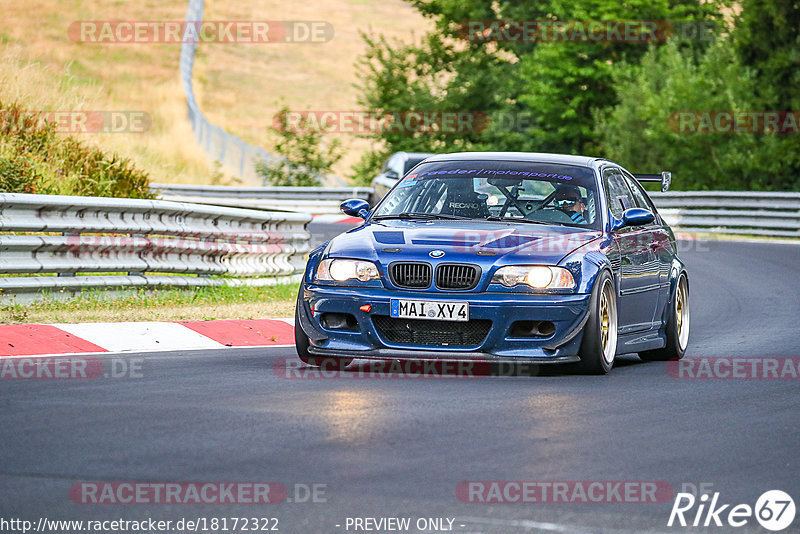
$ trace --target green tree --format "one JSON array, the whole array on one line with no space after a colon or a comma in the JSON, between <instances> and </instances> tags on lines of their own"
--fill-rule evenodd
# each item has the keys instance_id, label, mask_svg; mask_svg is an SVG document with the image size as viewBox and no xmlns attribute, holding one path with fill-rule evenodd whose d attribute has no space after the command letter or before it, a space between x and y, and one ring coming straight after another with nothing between
<instances>
[{"instance_id":1,"label":"green tree","mask_svg":"<svg viewBox=\"0 0 800 534\"><path fill-rule=\"evenodd\" d=\"M534 52L520 57L520 72L523 79L523 90L518 96L518 100L539 116L536 126L528 131L529 137L528 150L571 153L596 153L598 148L598 138L593 116L610 110L617 102L618 96L613 80L614 73L624 64L638 64L648 49L648 41L567 41L551 41L538 44ZM713 41L704 39L690 40L684 36L686 28L707 27L719 18L718 4L690 0L670 1L631 0L623 3L605 0L583 0L573 3L552 2L549 11L550 17L559 20L597 20L618 21L633 20L656 21L660 30L656 46L663 44L661 40L672 33L671 42L680 41L682 45L693 50L703 49ZM698 32L697 37L713 37L713 34L702 34Z\"/></svg>"},{"instance_id":2,"label":"green tree","mask_svg":"<svg viewBox=\"0 0 800 534\"><path fill-rule=\"evenodd\" d=\"M673 184L676 189L797 190L800 186L800 139L798 135L751 131L716 133L691 133L691 128L681 129L680 112L760 112L797 110L800 100L797 88L800 83L800 37L797 30L800 19L800 5L790 1L745 0L730 32L706 50L683 47L673 42L660 49L651 49L639 64L620 65L612 75L620 103L609 113L595 112L602 153L635 170L647 172L666 168L675 172Z\"/></svg>"},{"instance_id":3,"label":"green tree","mask_svg":"<svg viewBox=\"0 0 800 534\"><path fill-rule=\"evenodd\" d=\"M737 18L733 41L741 64L751 69L757 82L753 85L755 109L779 111L800 111L800 34L800 3L796 0L742 0L741 5L742 10ZM783 164L780 172L788 177L800 175L800 135L785 135L771 142L781 145L780 160Z\"/></svg>"},{"instance_id":4,"label":"green tree","mask_svg":"<svg viewBox=\"0 0 800 534\"><path fill-rule=\"evenodd\" d=\"M611 0L584 0L568 3L557 0L518 2L514 0L410 0L419 11L433 20L435 29L413 44L390 42L375 36L366 36L368 51L362 63L363 80L361 104L371 111L420 110L480 111L489 118L488 126L464 134L424 133L417 135L383 132L379 136L390 153L399 150L439 151L473 150L509 150L583 152L597 148L597 140L592 111L612 109L617 100L612 74L621 62L637 64L647 50L646 44L625 42L545 42L505 40L485 42L463 38L464 21L543 20L635 20L710 21L718 18L718 5L694 0L631 0L621 3ZM695 46L700 49L709 43L697 42Z\"/></svg>"},{"instance_id":5,"label":"green tree","mask_svg":"<svg viewBox=\"0 0 800 534\"><path fill-rule=\"evenodd\" d=\"M784 162L780 156L783 139L775 134L731 133L693 133L700 120L696 118L681 124L681 113L754 110L754 87L759 82L753 71L740 65L729 39L721 39L699 57L675 43L648 52L639 65L626 65L613 76L621 100L612 112L597 115L597 129L600 136L602 153L636 172L674 171L673 188L702 190L725 189L745 189L766 190L791 188L792 184L783 172Z\"/></svg>"},{"instance_id":6,"label":"green tree","mask_svg":"<svg viewBox=\"0 0 800 534\"><path fill-rule=\"evenodd\" d=\"M331 168L343 157L339 140L334 140L327 145L324 141L323 136L318 126L305 123L296 128L289 124L290 109L284 105L275 116L275 124L271 127L277 138L274 150L276 155L266 164L260 162L256 168L267 184L275 186L319 186L326 175L331 172Z\"/></svg>"}]
</instances>

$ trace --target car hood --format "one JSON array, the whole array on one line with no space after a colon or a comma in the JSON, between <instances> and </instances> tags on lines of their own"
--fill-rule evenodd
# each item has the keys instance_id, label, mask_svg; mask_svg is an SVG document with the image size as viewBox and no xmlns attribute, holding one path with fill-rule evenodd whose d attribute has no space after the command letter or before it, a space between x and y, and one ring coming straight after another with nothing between
<instances>
[{"instance_id":1,"label":"car hood","mask_svg":"<svg viewBox=\"0 0 800 534\"><path fill-rule=\"evenodd\" d=\"M534 264L558 264L560 260L577 248L600 236L602 232L572 227L513 223L439 220L424 221L412 220L387 220L366 224L331 239L326 253L328 257L367 259L386 265L392 261L463 262L483 265Z\"/></svg>"}]
</instances>

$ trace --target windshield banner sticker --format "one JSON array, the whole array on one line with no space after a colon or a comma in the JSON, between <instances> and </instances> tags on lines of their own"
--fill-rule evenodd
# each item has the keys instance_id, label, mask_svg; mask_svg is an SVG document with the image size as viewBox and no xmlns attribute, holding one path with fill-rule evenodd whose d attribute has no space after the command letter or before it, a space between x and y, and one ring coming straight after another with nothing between
<instances>
[{"instance_id":1,"label":"windshield banner sticker","mask_svg":"<svg viewBox=\"0 0 800 534\"><path fill-rule=\"evenodd\" d=\"M535 171L515 170L500 170L483 168L477 169L452 169L433 171L426 171L411 175L408 178L416 177L421 178L429 178L438 175L455 175L468 174L472 176L498 175L509 176L531 177L548 178L560 180L573 180L572 176L556 173L548 173Z\"/></svg>"}]
</instances>

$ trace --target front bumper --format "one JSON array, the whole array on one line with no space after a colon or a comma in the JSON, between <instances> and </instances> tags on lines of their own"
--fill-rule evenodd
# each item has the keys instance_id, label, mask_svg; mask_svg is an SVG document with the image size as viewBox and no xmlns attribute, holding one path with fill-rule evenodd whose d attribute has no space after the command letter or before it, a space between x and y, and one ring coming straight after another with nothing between
<instances>
[{"instance_id":1,"label":"front bumper","mask_svg":"<svg viewBox=\"0 0 800 534\"><path fill-rule=\"evenodd\" d=\"M403 359L476 360L542 363L567 363L579 361L577 354L582 338L583 328L588 318L589 294L552 295L511 293L442 293L426 291L398 291L381 288L363 288L305 285L298 318L301 327L312 340L308 351L314 355L374 359ZM485 337L479 343L467 346L451 346L419 345L393 342L374 324L373 315L389 316L391 298L445 301L468 301L470 305L470 320L487 319L492 323ZM523 321L551 321L554 326L554 333L547 337L513 337L511 331L512 322ZM358 323L350 329L326 329L320 320L323 313L350 313ZM366 303L372 307L368 313L359 309Z\"/></svg>"}]
</instances>

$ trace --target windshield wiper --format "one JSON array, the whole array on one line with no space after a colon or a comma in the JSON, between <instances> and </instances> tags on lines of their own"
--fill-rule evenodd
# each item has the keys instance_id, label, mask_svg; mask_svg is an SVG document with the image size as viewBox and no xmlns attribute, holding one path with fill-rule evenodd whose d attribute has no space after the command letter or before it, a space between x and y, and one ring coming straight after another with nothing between
<instances>
[{"instance_id":1,"label":"windshield wiper","mask_svg":"<svg viewBox=\"0 0 800 534\"><path fill-rule=\"evenodd\" d=\"M395 214L377 215L373 217L374 220L395 219L405 219L428 220L436 219L457 220L465 220L470 218L451 215L436 214L422 213L404 212L399 214Z\"/></svg>"}]
</instances>

